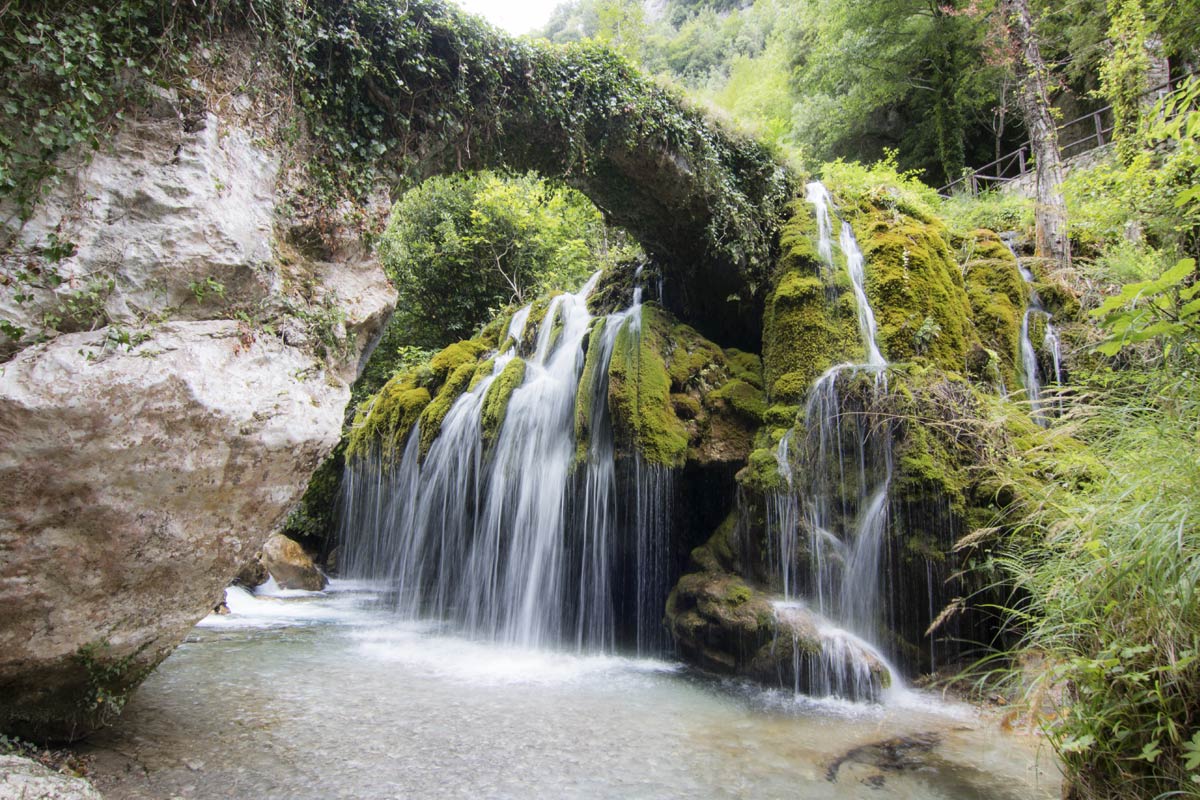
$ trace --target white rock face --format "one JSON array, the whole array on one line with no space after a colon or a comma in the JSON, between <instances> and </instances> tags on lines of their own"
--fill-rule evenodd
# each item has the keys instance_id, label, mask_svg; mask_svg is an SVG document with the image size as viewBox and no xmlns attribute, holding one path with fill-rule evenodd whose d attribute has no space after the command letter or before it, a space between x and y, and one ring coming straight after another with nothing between
<instances>
[{"instance_id":1,"label":"white rock face","mask_svg":"<svg viewBox=\"0 0 1200 800\"><path fill-rule=\"evenodd\" d=\"M102 800L101 794L85 779L61 775L32 760L16 756L0 756L0 800Z\"/></svg>"},{"instance_id":2,"label":"white rock face","mask_svg":"<svg viewBox=\"0 0 1200 800\"><path fill-rule=\"evenodd\" d=\"M124 127L76 173L68 174L28 223L16 231L17 244L0 264L12 280L0 287L0 315L31 334L42 332L48 315L56 330L89 329L98 317L126 325L165 315L173 319L211 318L215 305L245 305L280 291L281 276L273 264L272 244L278 159L252 143L252 134L235 126L223 126L213 114L186 124L173 104L162 102L154 114ZM71 243L41 259L53 242Z\"/></svg>"},{"instance_id":3,"label":"white rock face","mask_svg":"<svg viewBox=\"0 0 1200 800\"><path fill-rule=\"evenodd\" d=\"M0 351L0 730L38 737L75 738L116 715L128 690L173 649L220 597L222 589L298 501L312 473L338 440L351 382L396 299L376 261L359 257L322 261L277 254L277 159L248 132L210 115L186 121L167 97L149 115L124 126L111 145L71 176L22 230L0 266L0 317L27 332ZM73 255L46 251L47 241L72 241ZM63 310L87 305L93 303L73 320ZM109 286L93 298L87 286ZM43 327L48 315L63 321Z\"/></svg>"}]
</instances>

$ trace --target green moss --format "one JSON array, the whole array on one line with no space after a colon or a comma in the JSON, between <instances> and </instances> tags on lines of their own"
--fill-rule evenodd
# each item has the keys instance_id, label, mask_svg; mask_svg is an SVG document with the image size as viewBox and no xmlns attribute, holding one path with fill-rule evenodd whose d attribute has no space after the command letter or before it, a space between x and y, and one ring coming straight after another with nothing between
<instances>
[{"instance_id":1,"label":"green moss","mask_svg":"<svg viewBox=\"0 0 1200 800\"><path fill-rule=\"evenodd\" d=\"M725 361L731 376L744 381L759 389L765 388L763 377L763 370L762 359L757 355L732 348L724 350Z\"/></svg>"},{"instance_id":2,"label":"green moss","mask_svg":"<svg viewBox=\"0 0 1200 800\"><path fill-rule=\"evenodd\" d=\"M755 423L762 423L766 410L766 403L762 390L742 380L736 378L725 382L722 386L708 393L705 398L706 405L716 401L723 402L749 420Z\"/></svg>"},{"instance_id":3,"label":"green moss","mask_svg":"<svg viewBox=\"0 0 1200 800\"><path fill-rule=\"evenodd\" d=\"M672 407L677 417L682 420L689 420L697 418L702 413L702 406L701 402L691 395L679 393L672 393L670 396Z\"/></svg>"},{"instance_id":4,"label":"green moss","mask_svg":"<svg viewBox=\"0 0 1200 800\"><path fill-rule=\"evenodd\" d=\"M483 353L489 349L484 343L478 340L473 339L460 341L445 348L434 356L429 363L429 367L432 373L434 384L439 385L444 383L448 377L466 363L473 363Z\"/></svg>"},{"instance_id":5,"label":"green moss","mask_svg":"<svg viewBox=\"0 0 1200 800\"><path fill-rule=\"evenodd\" d=\"M920 358L947 369L960 371L965 367L967 355L977 338L971 324L971 309L957 263L950 250L948 233L940 222L922 221L891 212L875 211L857 216L852 223L866 262L866 288L877 321L880 346L889 361L906 361ZM937 330L935 336L922 336L929 329Z\"/></svg>"},{"instance_id":6,"label":"green moss","mask_svg":"<svg viewBox=\"0 0 1200 800\"><path fill-rule=\"evenodd\" d=\"M725 597L725 602L733 606L740 606L750 601L752 597L752 593L749 587L741 583L730 583L726 590Z\"/></svg>"},{"instance_id":7,"label":"green moss","mask_svg":"<svg viewBox=\"0 0 1200 800\"><path fill-rule=\"evenodd\" d=\"M576 459L581 460L586 457L590 441L593 406L593 401L597 390L596 383L603 342L602 335L606 321L602 318L596 318L590 325L587 337L584 366L578 386L575 405L575 434L577 446Z\"/></svg>"},{"instance_id":8,"label":"green moss","mask_svg":"<svg viewBox=\"0 0 1200 800\"><path fill-rule=\"evenodd\" d=\"M776 404L767 408L763 418L766 424L776 427L790 427L794 425L801 408L799 405Z\"/></svg>"},{"instance_id":9,"label":"green moss","mask_svg":"<svg viewBox=\"0 0 1200 800\"><path fill-rule=\"evenodd\" d=\"M491 445L503 424L509 402L513 393L521 384L524 379L526 367L525 361L519 358L513 358L489 386L483 402L481 417L481 425L482 437L485 445Z\"/></svg>"},{"instance_id":10,"label":"green moss","mask_svg":"<svg viewBox=\"0 0 1200 800\"><path fill-rule=\"evenodd\" d=\"M639 329L627 322L616 336L609 371L609 405L618 440L632 443L647 461L668 466L681 466L686 456L688 441L687 431L675 415L670 400L672 382L662 355L667 342L664 332L666 321L663 313L651 305L642 309L642 323Z\"/></svg>"},{"instance_id":11,"label":"green moss","mask_svg":"<svg viewBox=\"0 0 1200 800\"><path fill-rule=\"evenodd\" d=\"M746 466L738 473L737 478L739 484L746 488L759 493L764 493L781 490L786 487L785 481L779 472L774 447L758 447L751 452Z\"/></svg>"},{"instance_id":12,"label":"green moss","mask_svg":"<svg viewBox=\"0 0 1200 800\"><path fill-rule=\"evenodd\" d=\"M494 370L495 362L494 358L479 363L473 376L467 388L468 392L473 391L481 381L491 375Z\"/></svg>"},{"instance_id":13,"label":"green moss","mask_svg":"<svg viewBox=\"0 0 1200 800\"><path fill-rule=\"evenodd\" d=\"M467 389L475 374L477 365L472 360L461 364L452 372L437 394L420 414L420 452L422 459L427 454L434 440L440 432L441 425L454 403Z\"/></svg>"},{"instance_id":14,"label":"green moss","mask_svg":"<svg viewBox=\"0 0 1200 800\"><path fill-rule=\"evenodd\" d=\"M431 395L426 387L417 385L420 375L415 371L394 376L370 399L361 406L349 431L347 457L364 456L374 447L379 446L386 458L392 456L400 449L412 428L431 401Z\"/></svg>"},{"instance_id":15,"label":"green moss","mask_svg":"<svg viewBox=\"0 0 1200 800\"><path fill-rule=\"evenodd\" d=\"M496 316L482 328L475 338L487 349L496 350L503 344L501 337L505 336L513 315L510 311L506 311Z\"/></svg>"},{"instance_id":16,"label":"green moss","mask_svg":"<svg viewBox=\"0 0 1200 800\"><path fill-rule=\"evenodd\" d=\"M594 289L587 299L589 312L600 317L620 311L630 306L633 294L637 269L641 264L639 260L628 259L606 264Z\"/></svg>"},{"instance_id":17,"label":"green moss","mask_svg":"<svg viewBox=\"0 0 1200 800\"><path fill-rule=\"evenodd\" d=\"M794 206L794 215L781 229L782 255L773 276L773 285L767 295L763 320L763 369L768 396L774 401L796 401L802 399L816 378L833 364L863 359L864 352L857 324L857 312L852 298L840 280L824 280L821 274L829 272L818 260L814 243L817 234L813 214L807 204Z\"/></svg>"},{"instance_id":18,"label":"green moss","mask_svg":"<svg viewBox=\"0 0 1200 800\"><path fill-rule=\"evenodd\" d=\"M1018 376L1016 366L1019 362L1019 334L1026 301L1027 290L1018 268L1016 259L992 231L976 230L963 243L965 285L974 323L986 356L968 363L969 371L981 380L992 381L999 377L1009 387L1017 386ZM998 358L992 359L989 353L995 353Z\"/></svg>"},{"instance_id":19,"label":"green moss","mask_svg":"<svg viewBox=\"0 0 1200 800\"><path fill-rule=\"evenodd\" d=\"M723 353L719 347L702 336L688 325L678 324L671 326L662 311L656 306L650 306L651 324L657 326L669 348L660 352L668 353L667 366L673 387L679 390L691 387L705 389L724 378L727 373L727 364Z\"/></svg>"},{"instance_id":20,"label":"green moss","mask_svg":"<svg viewBox=\"0 0 1200 800\"><path fill-rule=\"evenodd\" d=\"M529 315L527 319L519 349L523 353L532 353L540 334L541 328L551 307L553 299L562 293L560 290L538 298L531 303Z\"/></svg>"}]
</instances>

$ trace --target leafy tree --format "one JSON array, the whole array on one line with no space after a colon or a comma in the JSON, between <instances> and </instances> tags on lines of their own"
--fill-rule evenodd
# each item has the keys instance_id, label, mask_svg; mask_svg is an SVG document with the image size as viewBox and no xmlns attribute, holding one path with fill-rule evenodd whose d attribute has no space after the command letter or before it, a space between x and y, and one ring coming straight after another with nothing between
<instances>
[{"instance_id":1,"label":"leafy tree","mask_svg":"<svg viewBox=\"0 0 1200 800\"><path fill-rule=\"evenodd\" d=\"M400 197L380 244L381 261L400 294L392 328L404 332L390 345L436 349L468 336L501 308L550 290L573 288L620 251L628 252L631 247L620 234L610 234L599 211L578 192L549 184L533 175L504 178L491 172L432 178Z\"/></svg>"}]
</instances>

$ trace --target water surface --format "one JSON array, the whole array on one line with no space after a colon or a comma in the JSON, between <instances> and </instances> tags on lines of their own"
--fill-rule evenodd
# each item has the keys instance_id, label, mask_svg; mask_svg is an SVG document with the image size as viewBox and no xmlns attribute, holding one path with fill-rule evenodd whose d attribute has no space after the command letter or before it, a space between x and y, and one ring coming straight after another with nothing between
<instances>
[{"instance_id":1,"label":"water surface","mask_svg":"<svg viewBox=\"0 0 1200 800\"><path fill-rule=\"evenodd\" d=\"M229 616L209 617L134 695L116 727L93 738L86 749L96 757L95 783L110 798L515 798L908 798L1021 800L1058 797L1057 771L1044 751L1039 759L1033 739L1004 733L965 707L949 706L928 695L912 694L893 707L810 701L703 678L672 662L537 651L471 641L427 625L400 622L378 604L367 586L336 582L329 593L282 593L255 597L231 588Z\"/></svg>"}]
</instances>

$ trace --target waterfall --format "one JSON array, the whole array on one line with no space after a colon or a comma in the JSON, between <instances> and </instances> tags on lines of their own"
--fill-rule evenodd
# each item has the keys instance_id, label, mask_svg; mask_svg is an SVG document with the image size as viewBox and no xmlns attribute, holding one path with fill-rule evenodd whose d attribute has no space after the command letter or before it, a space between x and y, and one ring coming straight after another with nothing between
<instances>
[{"instance_id":1,"label":"waterfall","mask_svg":"<svg viewBox=\"0 0 1200 800\"><path fill-rule=\"evenodd\" d=\"M1013 245L1013 234L1007 232L1000 237L1006 247L1018 261L1019 272L1029 289L1029 299L1022 320L1019 343L1024 387L1030 404L1030 414L1038 424L1044 426L1048 424L1043 397L1043 379L1041 365L1030 334L1031 320L1039 316L1044 319L1045 329L1042 346L1050 354L1055 383L1061 385L1062 380L1061 367L1061 347L1057 332L1053 325L1050 313L1045 309L1035 288L1033 273L1021 263Z\"/></svg>"},{"instance_id":2,"label":"waterfall","mask_svg":"<svg viewBox=\"0 0 1200 800\"><path fill-rule=\"evenodd\" d=\"M626 311L594 321L585 302L598 278L598 273L576 294L559 295L551 301L521 383L513 392L502 423L490 446L482 440L481 417L488 389L517 352L531 310L526 307L515 313L490 375L455 401L423 460L420 456L420 431L413 429L399 461L388 461L376 453L350 460L344 479L340 528L347 576L385 580L400 614L444 620L475 636L535 647L568 644L582 650L609 650L626 641L649 654L667 648L661 619L671 577L667 549L673 485L669 470L634 458L618 460L608 408L608 365L618 333L625 327L637 336L641 322L641 288ZM581 388L591 396L590 434L585 454L577 452L576 399ZM580 387L587 337L600 337L591 386Z\"/></svg>"},{"instance_id":3,"label":"waterfall","mask_svg":"<svg viewBox=\"0 0 1200 800\"><path fill-rule=\"evenodd\" d=\"M842 220L839 234L839 247L845 258L847 271L851 280L856 302L858 322L867 356L866 365L881 369L887 365L877 345L877 327L874 313L865 292L865 259L858 245L850 223ZM806 199L814 205L818 223L818 234L817 251L826 266L834 270L832 244L832 199L826 187L819 182L810 182L806 188Z\"/></svg>"},{"instance_id":4,"label":"waterfall","mask_svg":"<svg viewBox=\"0 0 1200 800\"><path fill-rule=\"evenodd\" d=\"M797 691L859 699L880 697L881 686L872 666L884 665L898 682L898 675L871 641L878 635L882 615L880 593L889 510L889 491L892 477L891 432L889 424L871 416L871 403L887 391L884 373L887 364L878 347L876 321L865 291L864 259L849 223L842 221L838 245L845 259L857 304L857 316L866 358L865 363L836 365L820 377L811 388L803 417L806 436L798 444L789 430L776 449L776 460L786 488L768 499L767 520L769 550L782 584L784 601L776 606L777 617L785 622L801 613L816 613L821 654L797 653ZM830 195L822 184L811 183L806 196L814 206L818 224L817 250L830 270L834 269L832 235L834 215ZM842 397L842 388L849 388L854 396ZM795 456L800 469L791 467Z\"/></svg>"}]
</instances>

